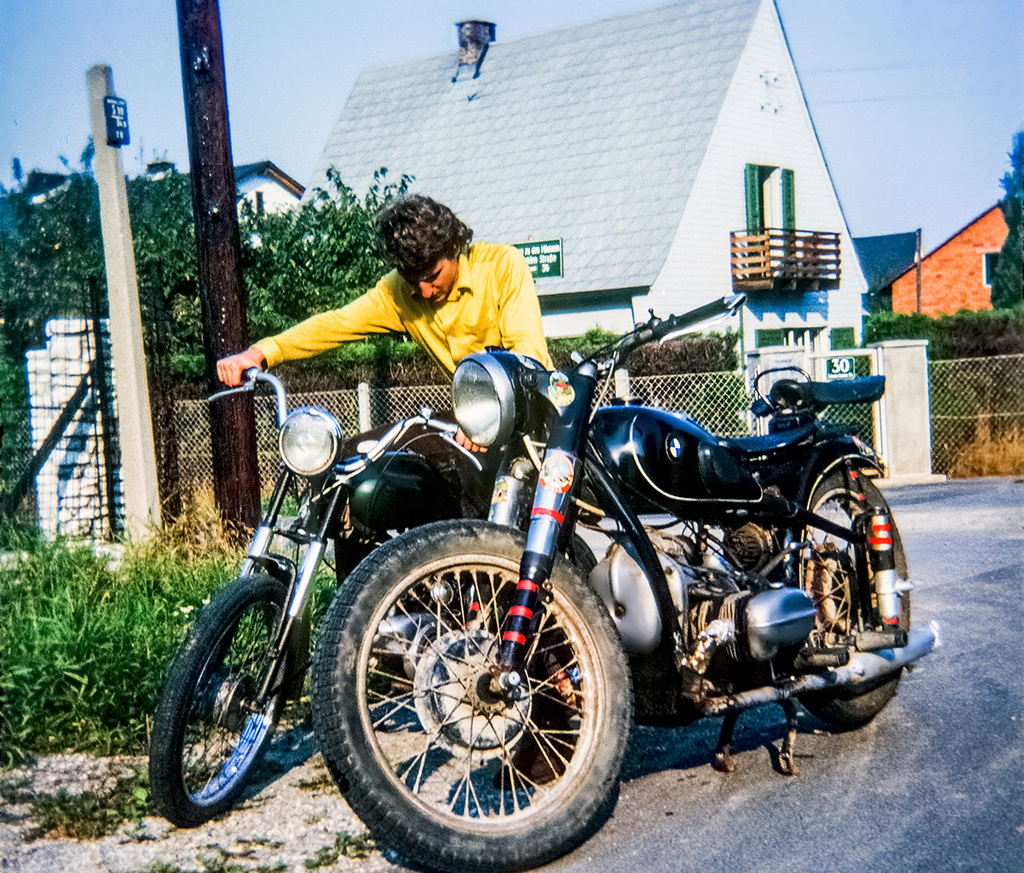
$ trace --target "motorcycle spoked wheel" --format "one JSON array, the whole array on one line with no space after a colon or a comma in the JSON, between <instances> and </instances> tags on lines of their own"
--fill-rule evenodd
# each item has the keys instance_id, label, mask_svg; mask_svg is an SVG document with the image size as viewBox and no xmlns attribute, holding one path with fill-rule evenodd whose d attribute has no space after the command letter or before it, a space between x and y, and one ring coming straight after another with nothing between
<instances>
[{"instance_id":1,"label":"motorcycle spoked wheel","mask_svg":"<svg viewBox=\"0 0 1024 873\"><path fill-rule=\"evenodd\" d=\"M347 801L378 842L434 869L514 871L536 867L571 850L598 828L612 811L631 718L632 696L626 657L604 606L568 561L558 559L536 614L520 699L508 701L489 691L501 626L519 579L519 562L527 541L522 533L475 520L433 523L385 544L358 566L341 588L320 627L313 668L314 724L325 759Z\"/></svg>"},{"instance_id":2,"label":"motorcycle spoked wheel","mask_svg":"<svg viewBox=\"0 0 1024 873\"><path fill-rule=\"evenodd\" d=\"M262 700L253 699L259 692L287 599L287 586L268 575L240 577L216 594L201 612L171 666L154 719L149 758L150 790L155 806L168 821L179 827L196 827L227 811L238 800L247 776L261 756L275 728L284 705L296 684L302 680L309 635L308 618L302 617L293 626L289 654L268 696Z\"/></svg>"},{"instance_id":3,"label":"motorcycle spoked wheel","mask_svg":"<svg viewBox=\"0 0 1024 873\"><path fill-rule=\"evenodd\" d=\"M804 587L818 605L816 627L826 646L856 631L854 601L857 594L854 582L857 564L853 544L810 528L805 537L813 542L811 561L816 563L804 573ZM800 703L818 718L840 729L852 729L865 725L880 713L897 693L903 670L899 670L868 685L842 688L799 695ZM856 517L874 507L891 514L889 506L876 486L863 476L857 478L859 493L851 489L844 474L836 472L825 477L816 488L809 503L810 511L848 527ZM901 577L906 577L906 560L901 539L893 521L897 571ZM898 627L910 631L910 592L901 595L901 614Z\"/></svg>"}]
</instances>

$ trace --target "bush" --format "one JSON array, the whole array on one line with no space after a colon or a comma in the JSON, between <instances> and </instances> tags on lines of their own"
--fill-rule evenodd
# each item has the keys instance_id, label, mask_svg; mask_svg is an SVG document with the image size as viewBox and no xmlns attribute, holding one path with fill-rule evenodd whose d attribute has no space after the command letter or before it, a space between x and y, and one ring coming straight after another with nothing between
<instances>
[{"instance_id":1,"label":"bush","mask_svg":"<svg viewBox=\"0 0 1024 873\"><path fill-rule=\"evenodd\" d=\"M919 313L906 314L889 312L872 314L865 321L865 344L894 339L925 339L929 341L928 356L933 360L981 357L1024 353L1024 306L1009 310L961 311L955 314L932 317Z\"/></svg>"}]
</instances>

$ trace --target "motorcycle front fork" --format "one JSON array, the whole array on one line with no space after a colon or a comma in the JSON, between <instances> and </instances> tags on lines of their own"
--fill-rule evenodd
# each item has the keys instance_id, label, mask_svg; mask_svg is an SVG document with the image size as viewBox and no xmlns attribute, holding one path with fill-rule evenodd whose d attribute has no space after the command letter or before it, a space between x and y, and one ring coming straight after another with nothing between
<instances>
[{"instance_id":1,"label":"motorcycle front fork","mask_svg":"<svg viewBox=\"0 0 1024 873\"><path fill-rule=\"evenodd\" d=\"M273 646L268 655L257 700L264 700L271 692L274 679L281 675L281 668L289 648L290 635L305 606L310 585L326 549L326 542L331 523L340 509L339 504L346 492L340 486L327 489L306 501L298 519L286 528L279 526L278 520L281 507L295 475L283 469L259 528L255 533L242 568L242 575L247 575L259 569L288 584L286 608L279 621ZM275 536L287 538L300 549L305 545L305 552L298 567L289 559L268 552Z\"/></svg>"}]
</instances>

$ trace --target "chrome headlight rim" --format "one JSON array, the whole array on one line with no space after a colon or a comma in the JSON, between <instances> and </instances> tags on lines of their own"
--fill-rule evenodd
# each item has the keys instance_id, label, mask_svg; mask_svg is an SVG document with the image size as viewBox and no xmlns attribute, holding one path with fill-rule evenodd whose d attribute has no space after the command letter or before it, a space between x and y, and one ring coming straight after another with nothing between
<instances>
[{"instance_id":1,"label":"chrome headlight rim","mask_svg":"<svg viewBox=\"0 0 1024 873\"><path fill-rule=\"evenodd\" d=\"M290 411L279 432L279 449L282 460L288 469L300 476L309 477L319 475L332 467L338 458L343 440L343 431L337 419L324 409L314 406L303 406ZM305 445L295 446L293 441L305 436ZM321 445L309 444L317 438L321 441ZM302 428L302 432L296 433L296 428Z\"/></svg>"},{"instance_id":2,"label":"chrome headlight rim","mask_svg":"<svg viewBox=\"0 0 1024 873\"><path fill-rule=\"evenodd\" d=\"M453 408L460 427L469 439L481 446L503 445L511 437L516 418L516 392L511 376L494 355L484 352L478 352L467 356L460 361L454 374L452 386ZM472 399L465 396L468 390L479 392L485 381L476 379L471 386L467 385L468 375L474 367L482 368L488 379L487 389L493 395L489 398L481 396ZM479 416L479 403L493 403L495 408L484 426L469 416L474 412ZM467 405L477 406L475 410L467 410Z\"/></svg>"}]
</instances>

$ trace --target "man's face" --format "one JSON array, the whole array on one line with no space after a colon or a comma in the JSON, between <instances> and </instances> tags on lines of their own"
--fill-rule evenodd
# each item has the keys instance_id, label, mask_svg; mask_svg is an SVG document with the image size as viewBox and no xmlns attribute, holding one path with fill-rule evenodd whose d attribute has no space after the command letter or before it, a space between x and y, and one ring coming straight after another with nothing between
<instances>
[{"instance_id":1,"label":"man's face","mask_svg":"<svg viewBox=\"0 0 1024 873\"><path fill-rule=\"evenodd\" d=\"M454 287L458 277L459 260L446 258L438 261L435 267L430 273L417 277L405 277L421 297L436 306L442 305L447 299Z\"/></svg>"}]
</instances>

